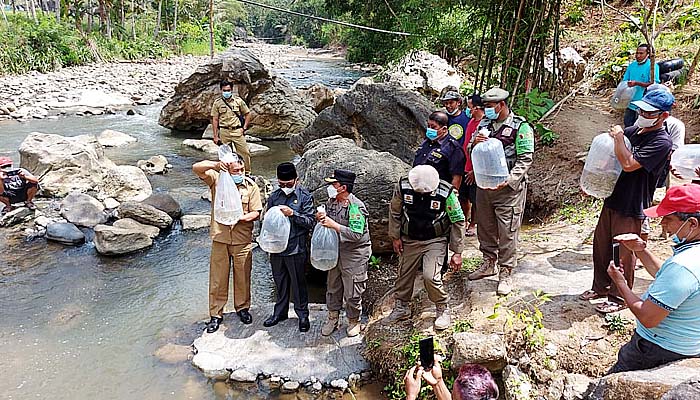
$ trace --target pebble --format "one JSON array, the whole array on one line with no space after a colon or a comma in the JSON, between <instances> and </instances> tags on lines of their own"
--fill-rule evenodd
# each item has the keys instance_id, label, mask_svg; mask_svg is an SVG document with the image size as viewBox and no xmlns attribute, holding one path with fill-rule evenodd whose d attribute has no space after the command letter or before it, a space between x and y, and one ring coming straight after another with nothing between
<instances>
[{"instance_id":1,"label":"pebble","mask_svg":"<svg viewBox=\"0 0 700 400\"><path fill-rule=\"evenodd\" d=\"M348 387L349 386L347 381L343 379L339 379L331 381L331 387L337 389L345 391Z\"/></svg>"},{"instance_id":2,"label":"pebble","mask_svg":"<svg viewBox=\"0 0 700 400\"><path fill-rule=\"evenodd\" d=\"M257 378L256 374L253 373L246 370L240 369L233 371L230 376L231 381L242 382L255 382Z\"/></svg>"},{"instance_id":3,"label":"pebble","mask_svg":"<svg viewBox=\"0 0 700 400\"><path fill-rule=\"evenodd\" d=\"M282 392L285 393L292 393L298 391L300 386L299 382L295 381L286 381L282 386Z\"/></svg>"},{"instance_id":4,"label":"pebble","mask_svg":"<svg viewBox=\"0 0 700 400\"><path fill-rule=\"evenodd\" d=\"M322 390L323 386L320 382L316 382L312 385L312 389L317 392L320 392Z\"/></svg>"}]
</instances>

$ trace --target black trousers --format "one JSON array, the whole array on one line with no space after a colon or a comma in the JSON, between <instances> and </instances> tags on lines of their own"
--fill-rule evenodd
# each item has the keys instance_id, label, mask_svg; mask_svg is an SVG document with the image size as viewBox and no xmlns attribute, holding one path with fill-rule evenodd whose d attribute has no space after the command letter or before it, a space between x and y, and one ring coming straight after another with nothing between
<instances>
[{"instance_id":1,"label":"black trousers","mask_svg":"<svg viewBox=\"0 0 700 400\"><path fill-rule=\"evenodd\" d=\"M273 278L276 286L277 296L277 301L274 307L274 315L278 317L283 317L288 314L290 297L290 290L292 293L295 312L299 318L307 318L309 314L308 307L308 293L305 276L306 253L287 256L282 256L271 254L270 257Z\"/></svg>"},{"instance_id":2,"label":"black trousers","mask_svg":"<svg viewBox=\"0 0 700 400\"><path fill-rule=\"evenodd\" d=\"M664 364L683 359L700 356L688 356L676 353L665 349L643 338L635 332L630 341L621 348L618 353L618 360L606 374L629 371L654 368Z\"/></svg>"}]
</instances>

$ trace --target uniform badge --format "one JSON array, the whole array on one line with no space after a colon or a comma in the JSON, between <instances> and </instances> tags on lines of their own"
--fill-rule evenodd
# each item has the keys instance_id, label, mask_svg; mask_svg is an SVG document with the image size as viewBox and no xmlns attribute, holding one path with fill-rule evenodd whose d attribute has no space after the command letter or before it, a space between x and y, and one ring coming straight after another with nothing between
<instances>
[{"instance_id":1,"label":"uniform badge","mask_svg":"<svg viewBox=\"0 0 700 400\"><path fill-rule=\"evenodd\" d=\"M404 197L404 203L409 204L413 204L413 195L405 194Z\"/></svg>"},{"instance_id":2,"label":"uniform badge","mask_svg":"<svg viewBox=\"0 0 700 400\"><path fill-rule=\"evenodd\" d=\"M510 137L513 131L513 129L509 127L506 127L503 131L501 135L501 136L506 137Z\"/></svg>"},{"instance_id":3,"label":"uniform badge","mask_svg":"<svg viewBox=\"0 0 700 400\"><path fill-rule=\"evenodd\" d=\"M433 210L439 210L440 208L440 202L438 201L433 200L432 202L431 200L430 209Z\"/></svg>"},{"instance_id":4,"label":"uniform badge","mask_svg":"<svg viewBox=\"0 0 700 400\"><path fill-rule=\"evenodd\" d=\"M298 200L296 199L292 202L295 204L297 204Z\"/></svg>"},{"instance_id":5,"label":"uniform badge","mask_svg":"<svg viewBox=\"0 0 700 400\"><path fill-rule=\"evenodd\" d=\"M437 151L433 151L432 153L431 151L431 156L438 158L442 158L442 154L441 153Z\"/></svg>"}]
</instances>

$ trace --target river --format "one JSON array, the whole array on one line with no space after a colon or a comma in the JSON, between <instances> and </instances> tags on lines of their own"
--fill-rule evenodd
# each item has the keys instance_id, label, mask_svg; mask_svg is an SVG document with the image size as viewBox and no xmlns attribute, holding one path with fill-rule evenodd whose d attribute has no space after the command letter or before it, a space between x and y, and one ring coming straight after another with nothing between
<instances>
[{"instance_id":1,"label":"river","mask_svg":"<svg viewBox=\"0 0 700 400\"><path fill-rule=\"evenodd\" d=\"M158 238L152 248L129 256L112 258L98 256L91 243L74 248L46 242L43 238L31 241L11 240L0 232L0 397L4 399L220 399L272 399L276 396L254 386L232 389L210 383L188 363L166 364L152 354L166 343L189 345L201 328L201 321L207 318L209 238L206 231L184 232L176 227ZM0 154L7 154L19 162L16 150L28 132L37 131L64 135L97 134L105 129L115 129L138 137L138 143L121 148L106 150L107 156L117 163L135 165L137 160L162 153L175 168L166 175L149 177L155 191L167 191L179 201L185 213L207 213L210 205L199 197L206 188L190 171L191 164L205 157L200 152L181 146L183 138L156 124L162 104L137 107L138 115L127 116L123 114L86 117L66 116L55 119L33 120L24 123L6 122L0 124ZM277 72L298 87L321 81L331 87L346 87L362 75L336 60L303 60ZM273 302L274 288L266 255L255 249L253 272L253 304ZM286 142L263 142L273 151L253 159L254 173L273 178L276 164L295 158ZM312 300L322 301L322 288L317 287Z\"/></svg>"}]
</instances>

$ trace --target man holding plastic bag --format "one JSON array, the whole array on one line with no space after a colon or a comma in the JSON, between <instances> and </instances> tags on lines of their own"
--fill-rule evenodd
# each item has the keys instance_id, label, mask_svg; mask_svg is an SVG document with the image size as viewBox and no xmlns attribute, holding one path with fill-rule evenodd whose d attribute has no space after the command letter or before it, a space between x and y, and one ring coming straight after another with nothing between
<instances>
[{"instance_id":1,"label":"man holding plastic bag","mask_svg":"<svg viewBox=\"0 0 700 400\"><path fill-rule=\"evenodd\" d=\"M244 164L240 156L231 152L229 146L223 145L220 149L220 161L202 161L193 165L193 172L210 187L212 198L212 216L210 230L212 245L210 264L209 297L209 311L211 319L205 329L210 333L217 331L223 319L224 307L228 301L229 277L232 266L233 268L234 286L234 304L237 315L244 324L252 324L252 317L249 312L251 296L250 285L251 284L253 223L259 216L262 209L259 187L249 178L244 176Z\"/></svg>"},{"instance_id":2,"label":"man holding plastic bag","mask_svg":"<svg viewBox=\"0 0 700 400\"><path fill-rule=\"evenodd\" d=\"M280 252L270 253L270 260L273 278L276 286L277 298L273 313L263 324L266 327L271 327L288 318L290 290L293 296L294 309L299 319L299 332L306 332L310 329L308 303L308 292L305 277L305 268L307 256L307 240L308 234L315 224L314 215L313 198L308 190L298 185L298 176L294 164L287 162L277 165L277 176L279 188L270 194L267 203L267 211L264 225L267 225L270 210L277 208L289 222L287 245ZM264 251L262 238L258 237L258 241ZM275 230L275 226L271 226L270 230Z\"/></svg>"},{"instance_id":3,"label":"man holding plastic bag","mask_svg":"<svg viewBox=\"0 0 700 400\"><path fill-rule=\"evenodd\" d=\"M371 253L371 242L367 222L368 212L365 204L352 193L356 176L354 172L348 170L336 169L331 177L324 179L330 184L327 189L329 199L326 204L326 212L317 212L316 217L322 226L333 229L339 236L339 255L337 265L328 271L326 299L328 311L328 319L322 328L322 335L329 336L337 329L339 322L339 313L345 300L346 306L346 312L348 319L348 325L346 332L349 337L357 336L361 331L360 321L362 296L366 288L368 263Z\"/></svg>"}]
</instances>

